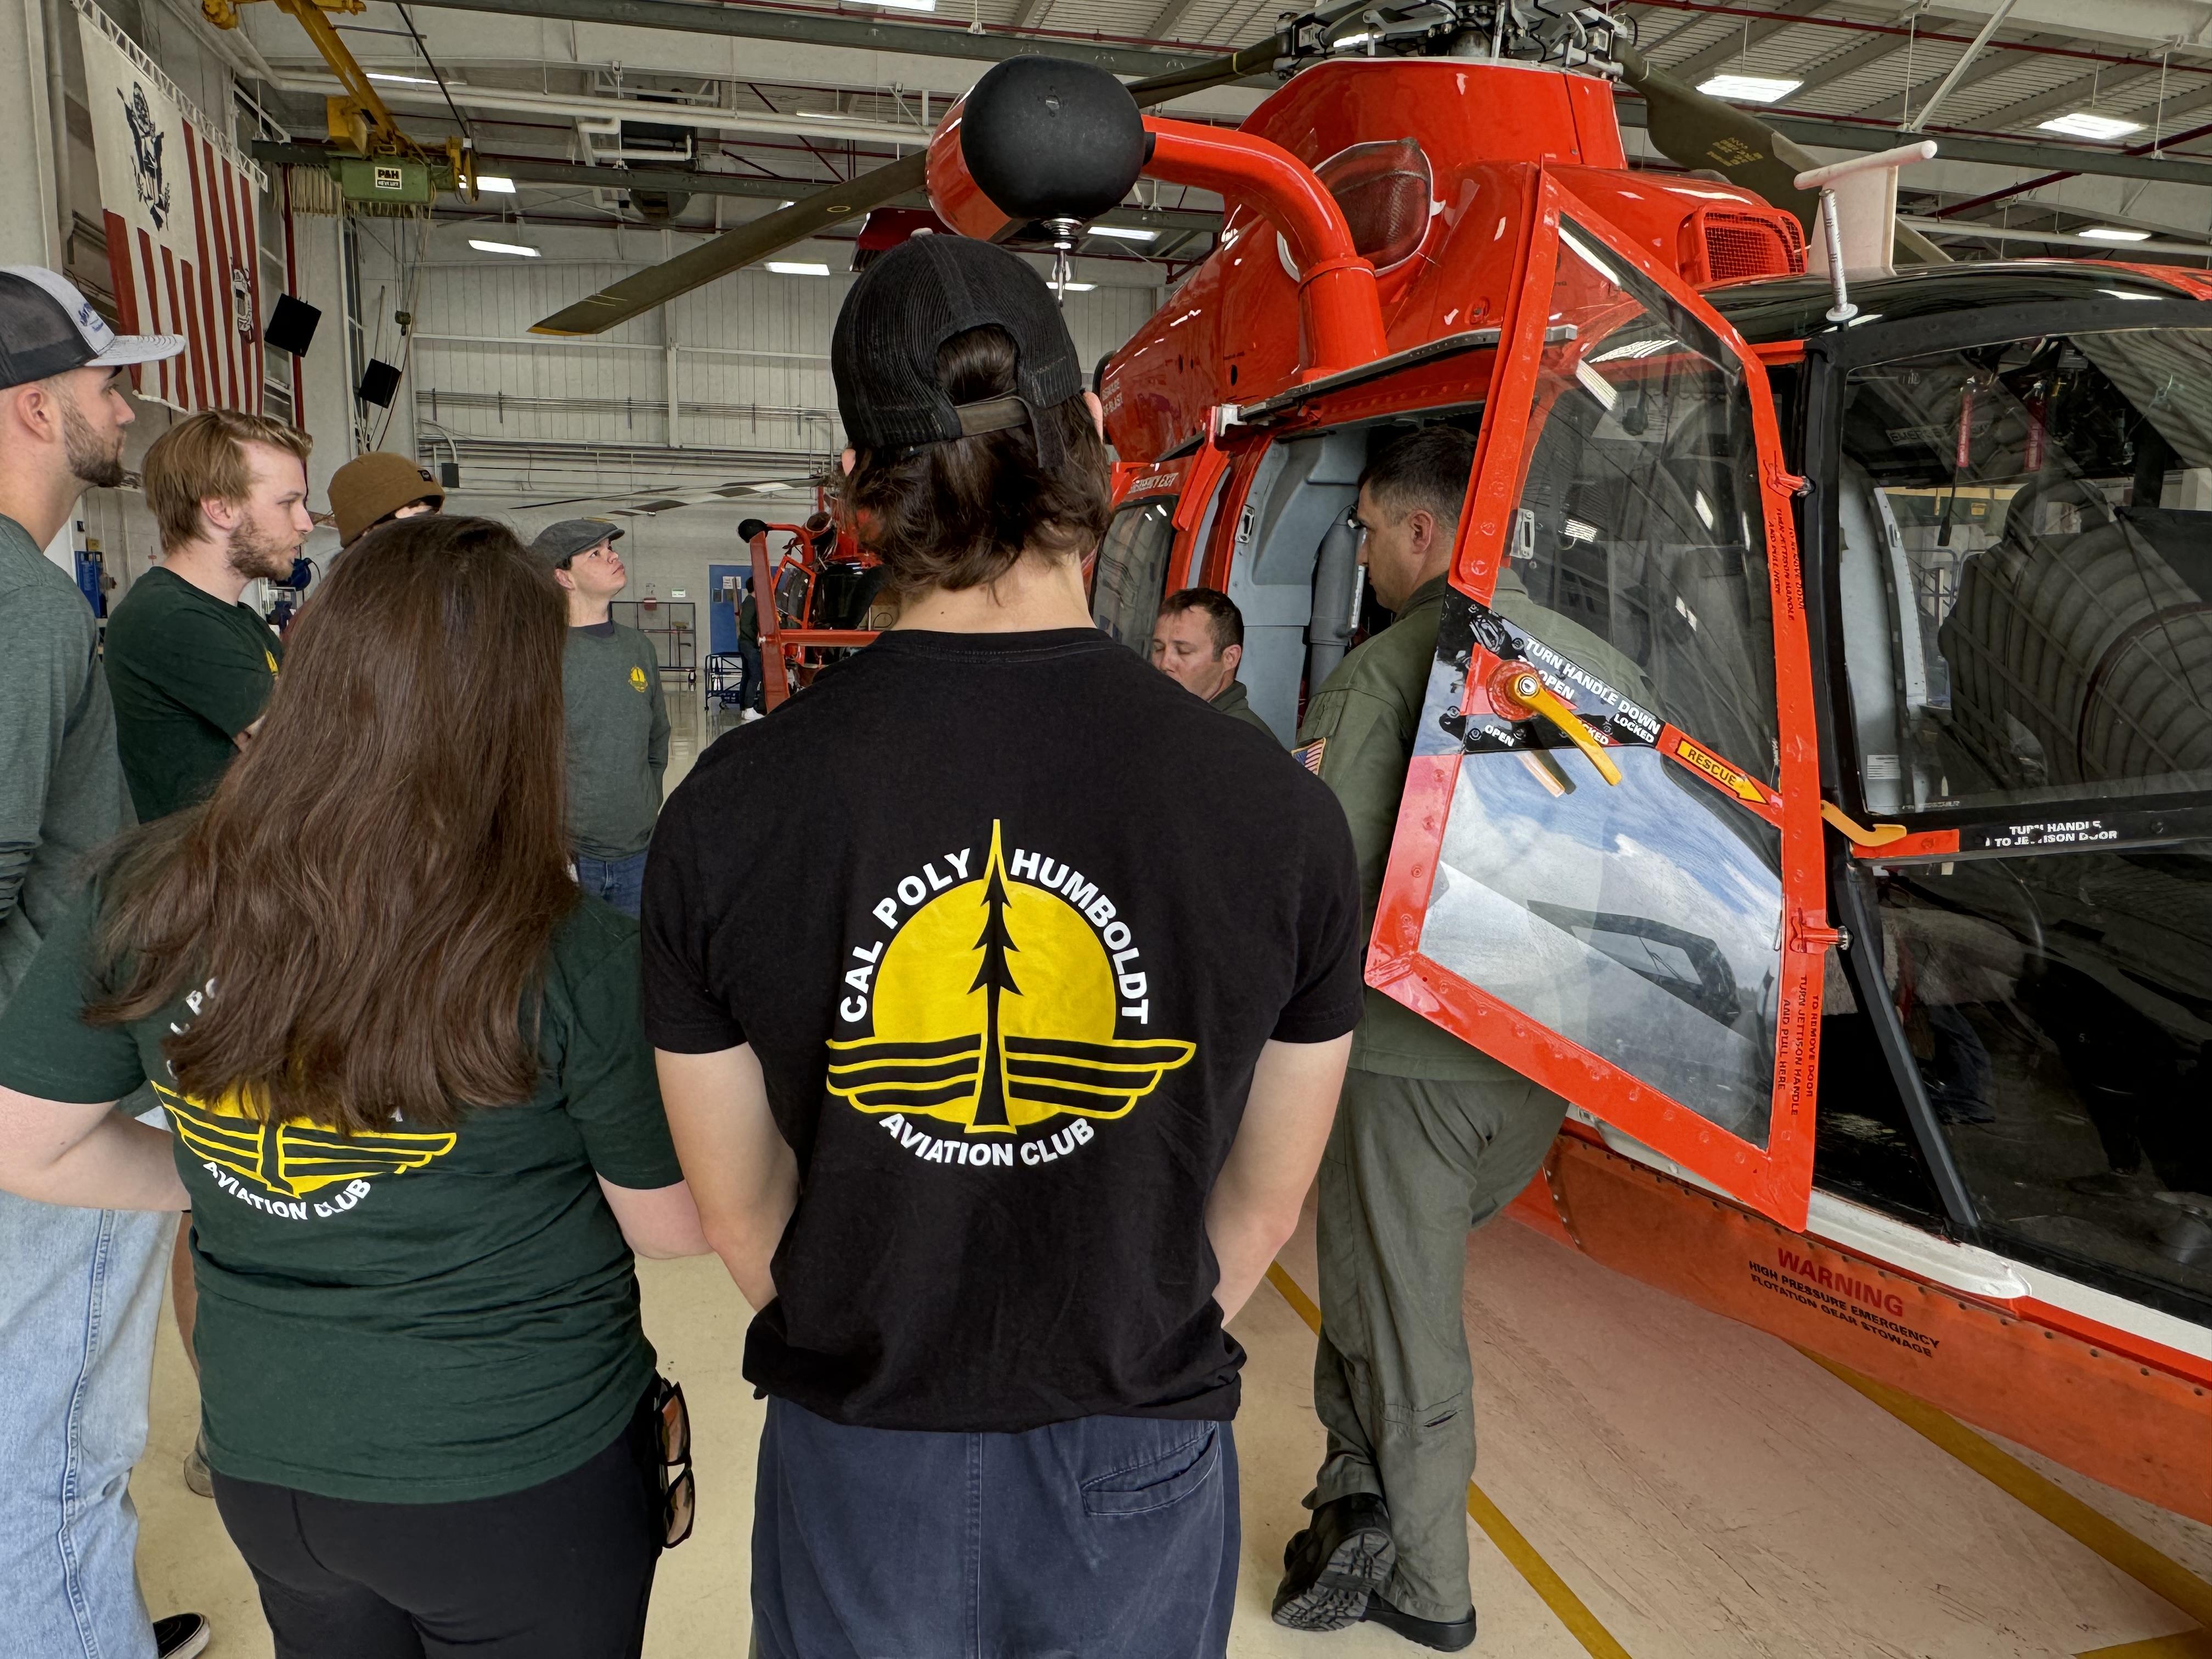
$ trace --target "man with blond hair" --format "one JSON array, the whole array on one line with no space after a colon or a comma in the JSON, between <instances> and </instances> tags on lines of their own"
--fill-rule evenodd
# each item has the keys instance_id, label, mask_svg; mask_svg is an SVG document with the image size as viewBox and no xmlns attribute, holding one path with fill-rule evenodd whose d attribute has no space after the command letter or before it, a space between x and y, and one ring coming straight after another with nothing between
<instances>
[{"instance_id":1,"label":"man with blond hair","mask_svg":"<svg viewBox=\"0 0 2212 1659\"><path fill-rule=\"evenodd\" d=\"M106 665L116 708L119 752L138 817L149 822L204 799L261 718L281 664L282 645L257 612L240 599L250 581L287 576L313 524L306 507L307 435L272 418L211 409L180 421L149 448L143 467L145 497L160 528L162 561L135 580L110 618Z\"/></svg>"}]
</instances>

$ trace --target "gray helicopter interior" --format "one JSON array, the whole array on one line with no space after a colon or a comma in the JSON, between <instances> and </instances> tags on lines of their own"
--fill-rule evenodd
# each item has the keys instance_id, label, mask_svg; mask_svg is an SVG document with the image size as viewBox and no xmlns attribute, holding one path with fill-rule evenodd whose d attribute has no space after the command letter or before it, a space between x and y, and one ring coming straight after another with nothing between
<instances>
[{"instance_id":1,"label":"gray helicopter interior","mask_svg":"<svg viewBox=\"0 0 2212 1659\"><path fill-rule=\"evenodd\" d=\"M1242 612L1246 635L1239 674L1253 708L1286 745L1293 740L1306 696L1324 681L1352 645L1361 625L1383 622L1366 591L1351 520L1360 476L1372 453L1418 423L1400 418L1279 440L1262 456L1235 526L1227 593ZM1093 617L1103 630L1146 656L1164 589L1173 539L1171 498L1125 504L1102 543L1093 587ZM1195 544L1206 545L1228 484L1225 473L1205 511ZM1472 427L1474 410L1440 410L1419 423L1445 418Z\"/></svg>"},{"instance_id":2,"label":"gray helicopter interior","mask_svg":"<svg viewBox=\"0 0 2212 1659\"><path fill-rule=\"evenodd\" d=\"M1851 744L1861 803L1871 817L1960 825L1997 855L1877 868L1870 884L1881 933L1880 978L1984 1235L2212 1324L2212 843L2197 813L2212 800L2212 331L2151 329L2023 339L1860 369L1846 383L1836 578ZM2174 833L2145 836L2137 809L2172 812ZM1861 1133L1893 1133L1875 1116L1853 1116Z\"/></svg>"}]
</instances>

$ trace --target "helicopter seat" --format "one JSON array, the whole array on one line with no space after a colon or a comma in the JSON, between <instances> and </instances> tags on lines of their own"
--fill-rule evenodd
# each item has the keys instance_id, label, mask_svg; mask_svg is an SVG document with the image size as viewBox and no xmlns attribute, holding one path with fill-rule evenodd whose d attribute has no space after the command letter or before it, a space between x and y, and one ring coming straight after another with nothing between
<instances>
[{"instance_id":1,"label":"helicopter seat","mask_svg":"<svg viewBox=\"0 0 2212 1659\"><path fill-rule=\"evenodd\" d=\"M2071 534L2006 535L1996 546L1964 562L1955 605L1939 631L1954 689L1950 735L2002 788L2025 789L2212 770L2212 605L2185 582L2139 528L2090 498L2081 509L2087 527Z\"/></svg>"}]
</instances>

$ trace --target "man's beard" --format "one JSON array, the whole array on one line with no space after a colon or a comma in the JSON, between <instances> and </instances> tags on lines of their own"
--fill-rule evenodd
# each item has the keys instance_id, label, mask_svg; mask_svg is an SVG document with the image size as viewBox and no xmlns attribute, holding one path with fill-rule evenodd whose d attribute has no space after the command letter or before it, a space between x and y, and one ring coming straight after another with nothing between
<instances>
[{"instance_id":1,"label":"man's beard","mask_svg":"<svg viewBox=\"0 0 2212 1659\"><path fill-rule=\"evenodd\" d=\"M73 476L89 488L115 488L123 485L129 476L123 464L124 437L119 428L113 435L112 450L103 450L99 434L67 396L58 399L63 416L65 457Z\"/></svg>"},{"instance_id":2,"label":"man's beard","mask_svg":"<svg viewBox=\"0 0 2212 1659\"><path fill-rule=\"evenodd\" d=\"M301 543L266 535L251 518L243 520L229 538L228 560L234 573L250 580L259 578L276 580L288 576L292 569Z\"/></svg>"}]
</instances>

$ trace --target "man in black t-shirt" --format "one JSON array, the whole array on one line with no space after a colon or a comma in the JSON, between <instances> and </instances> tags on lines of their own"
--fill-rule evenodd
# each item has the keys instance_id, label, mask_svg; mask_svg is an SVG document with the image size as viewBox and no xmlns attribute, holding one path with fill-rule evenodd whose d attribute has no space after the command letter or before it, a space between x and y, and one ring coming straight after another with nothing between
<instances>
[{"instance_id":1,"label":"man in black t-shirt","mask_svg":"<svg viewBox=\"0 0 2212 1659\"><path fill-rule=\"evenodd\" d=\"M753 1539L753 1632L763 1659L1079 1651L1095 1659L1202 1659L1224 1653L1239 1559L1232 1419L1243 1350L1224 1330L1291 1231L1322 1148L1360 1000L1358 887L1348 830L1334 799L1259 733L1219 717L1090 624L1079 566L1108 520L1106 453L1070 340L1042 279L1003 249L945 235L913 240L873 264L851 289L831 355L847 432L845 505L902 600L897 624L765 720L724 736L669 800L652 844L644 900L647 1020L678 1147L710 1237L754 1308L744 1374L768 1394Z\"/></svg>"}]
</instances>

